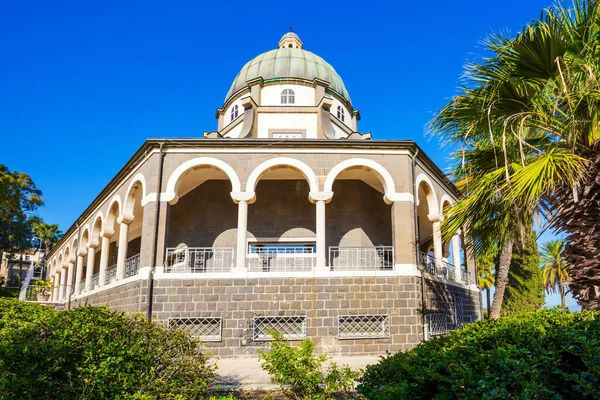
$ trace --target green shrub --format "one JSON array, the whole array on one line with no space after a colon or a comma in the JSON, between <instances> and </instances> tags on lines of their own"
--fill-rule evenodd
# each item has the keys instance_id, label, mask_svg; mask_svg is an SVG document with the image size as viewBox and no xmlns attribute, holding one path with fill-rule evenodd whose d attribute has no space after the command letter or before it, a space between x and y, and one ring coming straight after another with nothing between
<instances>
[{"instance_id":1,"label":"green shrub","mask_svg":"<svg viewBox=\"0 0 600 400\"><path fill-rule=\"evenodd\" d=\"M501 318L497 321L482 321L467 325L464 329L440 338L435 338L419 345L411 350L383 358L377 365L368 366L356 390L369 399L533 399L559 399L563 398L584 399L598 398L600 391L600 312L570 313L553 309Z\"/></svg>"},{"instance_id":2,"label":"green shrub","mask_svg":"<svg viewBox=\"0 0 600 400\"><path fill-rule=\"evenodd\" d=\"M332 361L324 370L323 365L327 360L327 355L313 356L314 344L307 339L294 346L290 345L280 332L271 332L274 340L269 351L259 353L259 360L263 361L261 367L268 372L272 381L281 385L282 389L288 397L296 400L315 399L329 399L333 393L350 391L354 389L354 383L360 374L346 365L340 367Z\"/></svg>"},{"instance_id":3,"label":"green shrub","mask_svg":"<svg viewBox=\"0 0 600 400\"><path fill-rule=\"evenodd\" d=\"M142 317L130 317L120 313L111 312L107 308L85 307L59 312L42 305L0 299L0 399L75 399L80 398L103 399L194 399L207 397L214 377L216 368L201 351L201 343L182 331L171 331L159 324L149 322Z\"/></svg>"}]
</instances>

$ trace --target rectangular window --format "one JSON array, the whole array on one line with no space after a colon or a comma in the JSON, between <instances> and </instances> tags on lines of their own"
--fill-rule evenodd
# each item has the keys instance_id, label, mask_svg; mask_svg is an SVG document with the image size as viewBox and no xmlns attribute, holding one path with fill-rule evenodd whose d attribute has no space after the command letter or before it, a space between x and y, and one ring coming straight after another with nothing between
<instances>
[{"instance_id":1,"label":"rectangular window","mask_svg":"<svg viewBox=\"0 0 600 400\"><path fill-rule=\"evenodd\" d=\"M203 341L221 341L222 337L222 318L204 317L197 317L193 318L170 318L168 321L168 327L171 329L179 329L184 330Z\"/></svg>"},{"instance_id":2,"label":"rectangular window","mask_svg":"<svg viewBox=\"0 0 600 400\"><path fill-rule=\"evenodd\" d=\"M303 134L299 132L273 132L272 134L272 138L286 139L289 138L302 138Z\"/></svg>"},{"instance_id":3,"label":"rectangular window","mask_svg":"<svg viewBox=\"0 0 600 400\"><path fill-rule=\"evenodd\" d=\"M272 340L271 332L276 331L282 333L284 337L289 340L300 340L306 338L306 316L291 316L287 317L283 316L261 316L259 317L254 317L253 324L253 339L256 341L267 341Z\"/></svg>"},{"instance_id":4,"label":"rectangular window","mask_svg":"<svg viewBox=\"0 0 600 400\"><path fill-rule=\"evenodd\" d=\"M389 315L346 315L344 316L338 316L338 338L343 339L381 338L388 338L390 335L390 319Z\"/></svg>"}]
</instances>

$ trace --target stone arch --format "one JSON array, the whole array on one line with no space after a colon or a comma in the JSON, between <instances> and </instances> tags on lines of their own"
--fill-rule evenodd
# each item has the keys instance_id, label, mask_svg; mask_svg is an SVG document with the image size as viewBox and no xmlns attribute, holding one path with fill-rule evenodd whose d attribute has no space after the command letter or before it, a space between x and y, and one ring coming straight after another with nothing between
<instances>
[{"instance_id":1,"label":"stone arch","mask_svg":"<svg viewBox=\"0 0 600 400\"><path fill-rule=\"evenodd\" d=\"M87 246L89 245L90 241L90 228L88 224L87 224L82 228L81 239L78 249L80 254L86 254L87 252Z\"/></svg>"},{"instance_id":2,"label":"stone arch","mask_svg":"<svg viewBox=\"0 0 600 400\"><path fill-rule=\"evenodd\" d=\"M318 184L316 176L313 170L308 165L301 161L293 158L285 157L278 157L266 161L257 166L251 173L246 184L246 192L253 193L255 192L256 186L261 177L270 170L276 167L286 166L291 167L299 171L304 177L309 184L310 192L318 192Z\"/></svg>"},{"instance_id":3,"label":"stone arch","mask_svg":"<svg viewBox=\"0 0 600 400\"><path fill-rule=\"evenodd\" d=\"M333 184L338 175L348 168L357 167L361 167L374 172L377 177L380 181L384 189L385 198L393 201L394 195L396 194L394 181L388 170L380 164L372 160L363 158L353 158L340 162L328 173L324 187L324 192L332 192Z\"/></svg>"},{"instance_id":4,"label":"stone arch","mask_svg":"<svg viewBox=\"0 0 600 400\"><path fill-rule=\"evenodd\" d=\"M122 211L122 215L129 215L133 216L133 212L136 194L137 194L138 190L142 191L141 199L144 201L147 191L146 186L147 188L145 177L142 173L137 173L132 179L127 189L123 204Z\"/></svg>"},{"instance_id":5,"label":"stone arch","mask_svg":"<svg viewBox=\"0 0 600 400\"><path fill-rule=\"evenodd\" d=\"M444 209L446 205L452 206L454 203L454 202L447 194L443 194L440 200L440 206L439 213L440 215L444 215Z\"/></svg>"},{"instance_id":6,"label":"stone arch","mask_svg":"<svg viewBox=\"0 0 600 400\"><path fill-rule=\"evenodd\" d=\"M76 262L77 253L78 245L78 238L79 237L75 236L72 241L71 244L71 249L70 262Z\"/></svg>"},{"instance_id":7,"label":"stone arch","mask_svg":"<svg viewBox=\"0 0 600 400\"><path fill-rule=\"evenodd\" d=\"M104 224L104 222L103 224L104 219L102 211L99 211L96 215L93 221L90 240L90 244L94 247L98 245L103 228Z\"/></svg>"},{"instance_id":8,"label":"stone arch","mask_svg":"<svg viewBox=\"0 0 600 400\"><path fill-rule=\"evenodd\" d=\"M223 161L212 157L199 157L187 161L177 167L170 176L167 182L166 192L162 194L160 200L163 201L167 201L172 204L176 203L178 199L179 183L186 173L197 167L206 166L211 166L225 173L228 177L232 186L232 192L241 192L241 186L239 178L236 172L230 165Z\"/></svg>"},{"instance_id":9,"label":"stone arch","mask_svg":"<svg viewBox=\"0 0 600 400\"><path fill-rule=\"evenodd\" d=\"M437 196L435 191L435 187L429 177L423 173L422 173L417 176L415 185L417 193L417 197L416 201L419 202L418 195L418 190L421 184L425 184L426 193L426 197L428 204L429 211L430 215L433 212L439 213L439 209Z\"/></svg>"},{"instance_id":10,"label":"stone arch","mask_svg":"<svg viewBox=\"0 0 600 400\"><path fill-rule=\"evenodd\" d=\"M109 205L104 223L103 231L109 236L113 236L115 229L115 223L122 213L122 205L120 196L117 193L112 199Z\"/></svg>"}]
</instances>

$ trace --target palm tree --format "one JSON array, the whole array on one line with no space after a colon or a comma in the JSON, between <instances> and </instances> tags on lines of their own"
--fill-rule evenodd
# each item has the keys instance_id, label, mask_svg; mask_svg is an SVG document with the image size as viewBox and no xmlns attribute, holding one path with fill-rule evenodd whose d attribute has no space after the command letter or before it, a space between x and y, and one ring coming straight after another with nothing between
<instances>
[{"instance_id":1,"label":"palm tree","mask_svg":"<svg viewBox=\"0 0 600 400\"><path fill-rule=\"evenodd\" d=\"M547 293L559 293L561 298L561 305L564 310L566 307L566 290L567 283L570 279L568 272L568 266L562 254L565 248L565 242L559 240L555 240L544 244L540 252L542 264L542 275L545 288Z\"/></svg>"},{"instance_id":2,"label":"palm tree","mask_svg":"<svg viewBox=\"0 0 600 400\"><path fill-rule=\"evenodd\" d=\"M491 289L495 283L494 271L495 269L495 257L497 253L496 249L492 249L492 251L478 254L477 259L478 287L483 290L486 290L486 294L488 317L491 309Z\"/></svg>"},{"instance_id":3,"label":"palm tree","mask_svg":"<svg viewBox=\"0 0 600 400\"><path fill-rule=\"evenodd\" d=\"M50 251L55 243L62 237L62 233L59 229L58 224L48 224L40 220L35 223L32 229L39 239L43 241L45 248L45 254L47 255Z\"/></svg>"},{"instance_id":4,"label":"palm tree","mask_svg":"<svg viewBox=\"0 0 600 400\"><path fill-rule=\"evenodd\" d=\"M494 200L503 207L513 209L520 213L538 213L554 227L567 234L565 252L572 280L570 287L578 300L585 308L600 309L600 230L594 228L600 223L600 134L600 4L594 0L575 0L572 10L562 4L545 10L540 20L531 22L514 39L494 34L485 44L493 56L467 66L465 83L460 91L432 122L432 131L460 149L457 166L464 176L474 175L473 184L479 177L476 163L486 161L470 158L468 153L482 144L494 150L491 156L496 168L484 169L489 173L503 172L488 190L499 193ZM503 272L499 264L498 279Z\"/></svg>"}]
</instances>

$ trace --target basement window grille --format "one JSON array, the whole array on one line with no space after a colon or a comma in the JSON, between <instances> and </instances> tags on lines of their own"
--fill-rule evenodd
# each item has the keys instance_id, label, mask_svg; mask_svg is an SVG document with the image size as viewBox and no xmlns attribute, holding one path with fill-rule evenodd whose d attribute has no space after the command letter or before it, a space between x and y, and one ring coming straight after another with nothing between
<instances>
[{"instance_id":1,"label":"basement window grille","mask_svg":"<svg viewBox=\"0 0 600 400\"><path fill-rule=\"evenodd\" d=\"M389 315L345 315L343 316L338 316L338 338L343 339L381 338L388 338L390 335L390 319Z\"/></svg>"},{"instance_id":2,"label":"basement window grille","mask_svg":"<svg viewBox=\"0 0 600 400\"><path fill-rule=\"evenodd\" d=\"M168 321L168 325L170 329L178 329L186 331L203 341L221 341L222 337L222 318L206 317L197 317L193 318L170 318Z\"/></svg>"},{"instance_id":3,"label":"basement window grille","mask_svg":"<svg viewBox=\"0 0 600 400\"><path fill-rule=\"evenodd\" d=\"M306 317L302 316L261 316L257 317L254 317L253 324L253 339L256 341L268 341L273 340L271 333L275 331L282 333L285 339L292 340L301 340L306 338Z\"/></svg>"}]
</instances>

